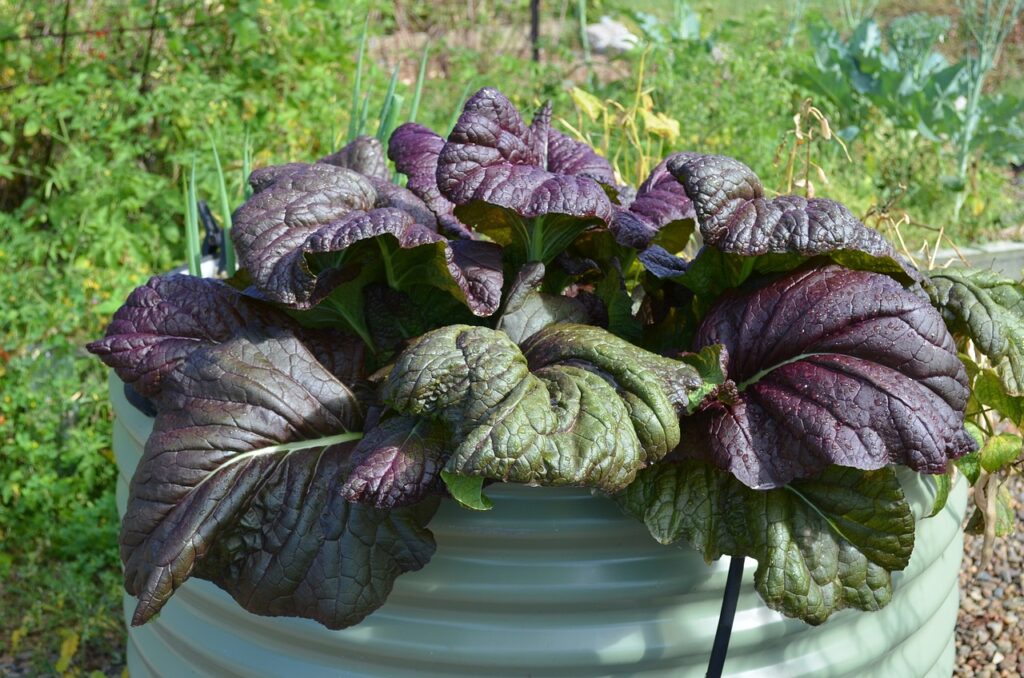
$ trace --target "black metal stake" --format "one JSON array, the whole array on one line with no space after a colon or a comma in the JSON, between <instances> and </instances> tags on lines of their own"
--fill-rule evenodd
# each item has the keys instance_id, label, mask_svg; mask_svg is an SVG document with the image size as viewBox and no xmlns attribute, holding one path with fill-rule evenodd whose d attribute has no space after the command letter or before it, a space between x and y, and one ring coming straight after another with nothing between
<instances>
[{"instance_id":1,"label":"black metal stake","mask_svg":"<svg viewBox=\"0 0 1024 678\"><path fill-rule=\"evenodd\" d=\"M531 0L530 5L530 31L531 53L532 60L535 62L540 62L539 38L540 32L540 0Z\"/></svg>"},{"instance_id":2,"label":"black metal stake","mask_svg":"<svg viewBox=\"0 0 1024 678\"><path fill-rule=\"evenodd\" d=\"M744 556L732 556L721 607L719 620L706 674L706 678L721 678L731 636L744 567Z\"/></svg>"}]
</instances>

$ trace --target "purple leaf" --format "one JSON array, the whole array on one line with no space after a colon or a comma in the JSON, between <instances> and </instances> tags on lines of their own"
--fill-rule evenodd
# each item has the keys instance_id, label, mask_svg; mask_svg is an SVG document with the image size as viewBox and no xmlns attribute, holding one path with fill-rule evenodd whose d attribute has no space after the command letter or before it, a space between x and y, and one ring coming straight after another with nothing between
<instances>
[{"instance_id":1,"label":"purple leaf","mask_svg":"<svg viewBox=\"0 0 1024 678\"><path fill-rule=\"evenodd\" d=\"M781 487L794 479L812 477L831 464L873 470L895 462L924 473L943 473L948 462L975 447L962 425L968 394L966 373L940 315L928 303L885 275L832 266L790 274L757 290L728 295L707 314L695 338L696 349L720 343L728 350L728 380L717 400L704 404L702 413L683 420L688 445L678 451L686 456L705 456L753 489Z\"/></svg>"},{"instance_id":2,"label":"purple leaf","mask_svg":"<svg viewBox=\"0 0 1024 678\"><path fill-rule=\"evenodd\" d=\"M609 228L619 244L642 250L650 246L663 228L679 222L690 221L695 218L694 208L683 187L668 170L668 162L678 156L671 156L656 166L647 179L639 188L635 197L627 209L617 208ZM681 250L693 227L684 233L683 242L671 243L673 252Z\"/></svg>"},{"instance_id":3,"label":"purple leaf","mask_svg":"<svg viewBox=\"0 0 1024 678\"><path fill-rule=\"evenodd\" d=\"M457 206L479 201L508 209L521 217L531 218L553 213L608 221L612 215L612 204L595 175L611 176L595 158L584 157L579 146L550 130L550 108L542 109L528 128L516 109L507 98L495 89L485 87L470 98L438 158L437 179L441 193Z\"/></svg>"},{"instance_id":4,"label":"purple leaf","mask_svg":"<svg viewBox=\"0 0 1024 678\"><path fill-rule=\"evenodd\" d=\"M687 269L687 261L671 253L657 245L651 245L639 253L638 258L646 270L656 277L663 279L677 277L684 274Z\"/></svg>"},{"instance_id":5,"label":"purple leaf","mask_svg":"<svg viewBox=\"0 0 1024 678\"><path fill-rule=\"evenodd\" d=\"M443 427L429 420L400 416L387 419L371 430L354 448L350 462L351 469L341 491L346 500L386 508L416 504L440 489L439 474L447 459Z\"/></svg>"},{"instance_id":6,"label":"purple leaf","mask_svg":"<svg viewBox=\"0 0 1024 678\"><path fill-rule=\"evenodd\" d=\"M606 159L598 154L586 143L572 139L559 131L549 128L548 133L547 160L547 169L552 173L589 177L609 187L614 187L616 183L613 169Z\"/></svg>"},{"instance_id":7,"label":"purple leaf","mask_svg":"<svg viewBox=\"0 0 1024 678\"><path fill-rule=\"evenodd\" d=\"M787 195L768 200L758 178L749 167L730 157L689 153L681 153L668 158L667 169L682 183L686 194L693 202L704 242L724 252L751 256L772 253L794 253L811 256L838 251L860 251L876 257L896 257L893 249L879 233L866 227L840 203L830 200Z\"/></svg>"},{"instance_id":8,"label":"purple leaf","mask_svg":"<svg viewBox=\"0 0 1024 678\"><path fill-rule=\"evenodd\" d=\"M239 336L221 344L204 346L190 353L180 369L180 377L167 385L153 431L133 479L120 539L127 591L139 598L132 624L147 622L190 575L208 579L227 591L246 609L257 614L304 616L335 629L352 625L382 604L396 576L423 566L435 548L426 526L437 502L386 512L344 501L339 489L352 447L363 417L353 392L327 372L289 331L276 331L257 337Z\"/></svg>"},{"instance_id":9,"label":"purple leaf","mask_svg":"<svg viewBox=\"0 0 1024 678\"><path fill-rule=\"evenodd\" d=\"M385 259L384 267L399 273L406 284L429 284L450 290L477 315L489 315L498 309L501 284L500 251L498 245L480 242L469 257L464 251L454 251L438 232L433 214L411 191L374 179L369 179L349 170L320 163L274 172L275 181L264 181L254 173L263 189L237 210L232 234L240 259L259 289L272 300L303 310L313 307L339 285L355 277L368 260ZM378 243L358 254L346 251L358 243L378 239ZM415 279L409 268L426 263L426 279ZM406 251L415 262L402 261L400 251ZM481 270L497 263L496 268Z\"/></svg>"},{"instance_id":10,"label":"purple leaf","mask_svg":"<svg viewBox=\"0 0 1024 678\"><path fill-rule=\"evenodd\" d=\"M316 162L349 169L367 177L387 181L392 177L380 142L374 137L364 135L358 137L336 152L322 158Z\"/></svg>"},{"instance_id":11,"label":"purple leaf","mask_svg":"<svg viewBox=\"0 0 1024 678\"><path fill-rule=\"evenodd\" d=\"M190 353L204 346L220 344L244 332L260 332L268 328L286 328L292 330L331 372L347 383L353 383L362 377L364 354L362 344L353 337L338 331L300 328L286 315L267 304L246 296L220 281L183 275L169 275L153 278L133 292L114 316L103 339L89 344L87 348L115 370L119 377L147 397L158 397L164 384L175 372Z\"/></svg>"},{"instance_id":12,"label":"purple leaf","mask_svg":"<svg viewBox=\"0 0 1024 678\"><path fill-rule=\"evenodd\" d=\"M408 177L407 188L422 200L438 219L448 217L468 234L468 230L453 215L454 205L441 194L437 181L437 167L439 154L445 143L444 139L425 126L414 123L405 123L397 128L391 135L388 147L388 157L393 160L398 171Z\"/></svg>"}]
</instances>

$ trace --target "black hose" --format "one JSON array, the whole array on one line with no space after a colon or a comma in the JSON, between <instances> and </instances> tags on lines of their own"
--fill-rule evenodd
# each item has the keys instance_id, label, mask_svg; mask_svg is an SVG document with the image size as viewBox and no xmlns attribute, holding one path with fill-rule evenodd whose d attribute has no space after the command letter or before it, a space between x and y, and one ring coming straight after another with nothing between
<instances>
[{"instance_id":1,"label":"black hose","mask_svg":"<svg viewBox=\"0 0 1024 678\"><path fill-rule=\"evenodd\" d=\"M739 591L741 586L745 560L744 556L733 556L731 560L721 607L719 620L706 674L706 678L721 678L730 640L737 606Z\"/></svg>"}]
</instances>

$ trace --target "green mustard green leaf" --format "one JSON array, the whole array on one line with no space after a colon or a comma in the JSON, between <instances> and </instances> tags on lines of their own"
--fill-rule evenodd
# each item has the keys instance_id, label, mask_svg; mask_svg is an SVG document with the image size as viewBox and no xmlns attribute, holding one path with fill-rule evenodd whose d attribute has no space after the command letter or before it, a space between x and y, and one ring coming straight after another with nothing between
<instances>
[{"instance_id":1,"label":"green mustard green leaf","mask_svg":"<svg viewBox=\"0 0 1024 678\"><path fill-rule=\"evenodd\" d=\"M914 542L915 520L892 468L867 471L831 465L818 478L796 481L780 489L752 490L727 473L699 460L658 464L639 473L635 482L614 498L626 512L644 522L656 540L665 544L683 540L700 551L709 562L724 555L747 556L758 561L754 585L769 607L812 624L820 624L838 610L849 607L875 611L889 602L893 593L891 572L907 566Z\"/></svg>"},{"instance_id":2,"label":"green mustard green leaf","mask_svg":"<svg viewBox=\"0 0 1024 678\"><path fill-rule=\"evenodd\" d=\"M989 438L979 451L979 458L982 469L990 473L994 473L1014 462L1022 453L1022 440L1020 436L1012 434L997 434Z\"/></svg>"},{"instance_id":3,"label":"green mustard green leaf","mask_svg":"<svg viewBox=\"0 0 1024 678\"><path fill-rule=\"evenodd\" d=\"M1014 396L1008 394L999 376L995 371L986 368L979 371L973 382L973 398L982 405L993 409L1002 416L1019 426L1024 422L1024 397Z\"/></svg>"},{"instance_id":4,"label":"green mustard green leaf","mask_svg":"<svg viewBox=\"0 0 1024 678\"><path fill-rule=\"evenodd\" d=\"M614 267L609 267L602 280L596 285L595 292L604 303L608 313L608 328L612 333L634 342L640 341L643 333L643 328L640 322L633 314L633 300L627 288L620 272Z\"/></svg>"},{"instance_id":5,"label":"green mustard green leaf","mask_svg":"<svg viewBox=\"0 0 1024 678\"><path fill-rule=\"evenodd\" d=\"M544 293L540 291L545 276L545 265L539 262L525 264L517 276L508 295L505 308L497 324L497 328L503 331L517 344L521 343L538 331L549 325L560 322L581 323L589 320L589 314L583 304L576 299L563 296Z\"/></svg>"},{"instance_id":6,"label":"green mustard green leaf","mask_svg":"<svg viewBox=\"0 0 1024 678\"><path fill-rule=\"evenodd\" d=\"M956 466L964 475L971 485L977 482L981 470L979 453L977 451L966 454L955 461Z\"/></svg>"},{"instance_id":7,"label":"green mustard green leaf","mask_svg":"<svg viewBox=\"0 0 1024 678\"><path fill-rule=\"evenodd\" d=\"M688 413L694 412L706 397L717 390L728 378L726 369L727 359L727 353L723 344L712 344L695 353L684 353L678 359L696 369L702 381L701 386L690 394Z\"/></svg>"},{"instance_id":8,"label":"green mustard green leaf","mask_svg":"<svg viewBox=\"0 0 1024 678\"><path fill-rule=\"evenodd\" d=\"M949 497L952 486L952 466L950 470L943 474L934 474L932 477L936 484L936 493L932 510L927 517L933 517L937 515L944 509Z\"/></svg>"},{"instance_id":9,"label":"green mustard green leaf","mask_svg":"<svg viewBox=\"0 0 1024 678\"><path fill-rule=\"evenodd\" d=\"M1017 397L1024 396L1024 284L1008 279L991 270L957 269L952 268L929 274L932 288L929 292L933 303L942 311L944 318L952 331L969 337L980 351L992 361L1006 395Z\"/></svg>"},{"instance_id":10,"label":"green mustard green leaf","mask_svg":"<svg viewBox=\"0 0 1024 678\"><path fill-rule=\"evenodd\" d=\"M547 327L519 346L502 331L456 324L427 333L399 355L382 388L383 401L398 412L446 422L454 448L445 470L456 474L538 485L581 485L616 492L631 482L639 469L661 458L679 444L679 416L687 410L691 393L701 386L696 370L686 364L644 351L599 327L565 324Z\"/></svg>"},{"instance_id":11,"label":"green mustard green leaf","mask_svg":"<svg viewBox=\"0 0 1024 678\"><path fill-rule=\"evenodd\" d=\"M453 499L462 506L471 510L484 511L493 509L493 501L483 493L484 478L480 476L468 476L441 470L441 477Z\"/></svg>"}]
</instances>

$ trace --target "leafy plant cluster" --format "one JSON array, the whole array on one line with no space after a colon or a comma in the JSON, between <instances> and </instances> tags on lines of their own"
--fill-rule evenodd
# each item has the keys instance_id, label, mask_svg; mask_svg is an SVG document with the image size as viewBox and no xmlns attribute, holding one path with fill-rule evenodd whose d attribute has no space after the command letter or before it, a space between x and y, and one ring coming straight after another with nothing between
<instances>
[{"instance_id":1,"label":"leafy plant cluster","mask_svg":"<svg viewBox=\"0 0 1024 678\"><path fill-rule=\"evenodd\" d=\"M105 370L85 355L80 345L98 333L125 294L152 273L180 263L185 248L182 184L195 160L195 196L209 202L214 222L224 222L217 168L208 149L215 140L232 204L246 197L238 181L243 147L251 147L256 165L277 158L327 154L349 126L353 65L367 2L323 4L304 0L184 3L25 3L0 0L0 203L0 265L0 444L11 454L0 455L0 626L8 630L3 658L31 656L32 672L73 671L119 665L121 601L112 578L117 557L110 547L117 519L113 499L117 471L108 449L111 435ZM664 155L683 147L743 157L775 189L786 191L785 170L775 167L775 152L802 95L793 76L809 53L801 42L802 18L785 30L780 11L753 11L737 2L699 6L701 40L684 31L665 36L662 44L608 61L596 57L591 85L582 84L575 28L551 30L548 22L560 9L546 3L540 64L494 48L492 20L525 26L526 3L428 3L371 7L362 96L371 95L370 118L378 113L394 64L403 63L395 91L406 99L400 116L407 117L421 47L386 39L395 30L447 35L431 43L420 119L446 135L466 95L487 82L498 82L520 104L550 97L563 117L610 160L624 183L639 184ZM820 159L832 180L827 190L862 215L876 202L896 200L920 222L947 226L954 238L974 237L1016 222L1011 188L1001 168L982 160L961 222L947 225L951 197L939 179L956 171L936 144L891 135L876 112L865 123L850 165L838 155ZM573 120L565 82L576 82L610 108L608 116ZM633 5L611 1L589 4L590 15L620 14ZM626 115L634 119L640 149L626 136ZM904 228L908 242L935 235ZM500 46L516 47L515 34L501 33ZM68 39L61 40L63 12L68 5ZM461 37L472 31L487 37L475 42Z\"/></svg>"},{"instance_id":2,"label":"leafy plant cluster","mask_svg":"<svg viewBox=\"0 0 1024 678\"><path fill-rule=\"evenodd\" d=\"M471 96L447 139L417 123L402 124L390 137L386 153L406 182L395 182L380 142L365 135L320 160L260 168L249 177L253 195L233 214L231 234L241 269L226 281L179 275L155 277L132 293L102 339L88 346L157 411L154 429L133 480L120 538L127 590L138 598L133 624L149 621L190 575L209 579L257 614L305 616L337 629L355 624L383 603L397 575L424 567L435 549L428 523L446 496L469 508L488 509L487 483L584 486L611 497L665 543L685 541L712 560L728 553L757 559L756 588L770 607L816 625L841 608L878 609L892 598L892 572L905 567L912 553L915 521L894 468L946 475L960 457L992 467L991 438L981 448L964 423L979 362L966 369L947 323L989 360L1004 397L1013 399L1020 366L993 326L1020 321L1019 287L980 293L973 273L921 274L838 202L787 195L769 198L752 170L732 158L694 153L670 154L636 187L620 184L606 159L555 129L549 104L529 124L498 90L486 88ZM694 258L679 257L694 238L701 246Z\"/></svg>"},{"instance_id":3,"label":"leafy plant cluster","mask_svg":"<svg viewBox=\"0 0 1024 678\"><path fill-rule=\"evenodd\" d=\"M810 35L813 51L813 66L796 72L796 81L819 96L826 97L846 123L839 132L848 142L859 136L863 127L871 127L875 112L879 112L895 131L911 143L917 137L947 152L949 172L938 177L941 186L955 196L953 219L957 222L969 194L984 192L971 166L980 155L996 165L1019 165L1024 157L1024 100L1004 92L984 93L985 80L997 64L1004 45L1024 9L1024 3L1015 0L1001 3L960 2L959 31L966 36L963 56L952 64L937 47L950 33L952 22L949 17L914 14L893 18L884 28L870 15L859 21L845 40L837 29L823 21L811 24Z\"/></svg>"},{"instance_id":4,"label":"leafy plant cluster","mask_svg":"<svg viewBox=\"0 0 1024 678\"><path fill-rule=\"evenodd\" d=\"M860 133L858 122L871 118L865 108L876 107L899 129L916 131L931 142L965 145L999 163L1020 162L1024 153L1023 102L1011 95L995 94L983 96L976 111L967 111L967 98L974 83L970 57L952 63L934 47L950 28L950 18L913 14L893 19L884 31L873 18L866 19L844 40L838 30L826 24L814 26L811 31L815 68L804 72L800 83L831 101L851 124L839 131L849 141ZM965 135L968 114L978 116L977 131L969 140Z\"/></svg>"},{"instance_id":5,"label":"leafy plant cluster","mask_svg":"<svg viewBox=\"0 0 1024 678\"><path fill-rule=\"evenodd\" d=\"M994 78L978 72L974 41L966 39L967 10L962 11L954 34L952 18L912 15L885 21L864 16L848 30L863 27L849 36L830 26L829 5L792 12L788 31L778 12L737 9L742 21L716 8L678 1L668 13L633 12L633 23L644 45L621 58L643 73L635 77L655 112L669 112L681 131L671 138L658 136L643 154L656 158L674 149L694 147L744 158L774 191L788 192L783 134L807 98L835 124L837 138L854 141L845 152L837 147L827 150L817 162L825 170L813 182L860 214L885 213L902 222L901 235L911 249L935 243L941 248L1011 230L1021 221L1009 168L1021 114L1007 86L992 87ZM618 102L625 110L612 117L624 126L629 124L632 96L617 95L618 84L594 82L585 89L602 100ZM622 135L613 139L608 156L624 176L634 177L627 158L641 154L630 145L614 147L629 137ZM943 63L958 74L953 89L943 90L925 76ZM578 121L583 137L605 153L604 126ZM955 64L925 39L929 28L951 38L942 49L961 55ZM942 129L921 133L914 122L924 115ZM1011 63L1016 50L1008 42L1000 60ZM979 105L968 112L968 98L976 92ZM968 136L966 126L968 118L979 121ZM693 92L717 92L713 98L693 96ZM999 153L982 155L985 146L1001 149ZM761 102L754 110L747 102ZM863 42L865 55L856 47Z\"/></svg>"}]
</instances>

